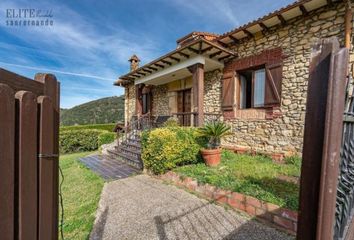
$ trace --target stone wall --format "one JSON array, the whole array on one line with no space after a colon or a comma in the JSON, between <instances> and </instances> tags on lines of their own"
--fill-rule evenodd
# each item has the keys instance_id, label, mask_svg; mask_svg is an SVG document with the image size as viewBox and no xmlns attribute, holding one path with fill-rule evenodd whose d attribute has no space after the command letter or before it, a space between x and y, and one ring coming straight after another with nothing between
<instances>
[{"instance_id":1,"label":"stone wall","mask_svg":"<svg viewBox=\"0 0 354 240\"><path fill-rule=\"evenodd\" d=\"M129 123L128 122L135 113L135 108L136 96L135 85L133 84L131 84L125 87L125 124Z\"/></svg>"},{"instance_id":2,"label":"stone wall","mask_svg":"<svg viewBox=\"0 0 354 240\"><path fill-rule=\"evenodd\" d=\"M170 115L169 104L168 87L165 83L164 85L155 86L152 91L152 97L153 95L152 102L152 115Z\"/></svg>"},{"instance_id":3,"label":"stone wall","mask_svg":"<svg viewBox=\"0 0 354 240\"><path fill-rule=\"evenodd\" d=\"M205 73L204 80L204 112L207 113L217 114L221 114L221 82L222 74L221 70L218 69L216 70Z\"/></svg>"},{"instance_id":4,"label":"stone wall","mask_svg":"<svg viewBox=\"0 0 354 240\"><path fill-rule=\"evenodd\" d=\"M337 36L343 46L344 32L344 17L345 11L344 4L335 4L315 11L306 17L302 17L292 20L284 26L278 27L273 27L263 34L259 34L252 38L247 39L231 48L238 53L240 58L258 54L267 49L281 47L285 56L283 63L282 94L281 95L282 100L280 109L281 116L272 120L262 118L258 119L250 119L234 118L226 121L232 126L233 135L225 139L224 145L231 146L246 147L256 151L273 152L288 154L300 154L302 150L303 135L306 103L306 98L308 79L308 70L310 59L311 47L314 42L321 38L325 38L333 36Z\"/></svg>"}]
</instances>

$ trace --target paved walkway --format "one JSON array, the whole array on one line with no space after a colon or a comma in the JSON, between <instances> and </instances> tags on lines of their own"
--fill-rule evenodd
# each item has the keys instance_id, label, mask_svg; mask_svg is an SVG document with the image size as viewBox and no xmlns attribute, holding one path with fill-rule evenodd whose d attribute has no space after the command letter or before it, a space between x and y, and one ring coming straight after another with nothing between
<instances>
[{"instance_id":1,"label":"paved walkway","mask_svg":"<svg viewBox=\"0 0 354 240\"><path fill-rule=\"evenodd\" d=\"M232 210L227 210L220 206L210 203L174 186L167 185L146 175L140 175L120 180L106 183L102 193L99 207L94 227L90 237L91 240L102 239L135 239L148 240L181 239L179 240L190 239L228 239L257 240L285 240L294 238L246 217Z\"/></svg>"},{"instance_id":2,"label":"paved walkway","mask_svg":"<svg viewBox=\"0 0 354 240\"><path fill-rule=\"evenodd\" d=\"M79 159L83 164L99 175L107 181L115 180L124 178L128 177L132 175L139 174L139 170L136 169L119 160L110 157L105 155L93 155L85 157Z\"/></svg>"}]
</instances>

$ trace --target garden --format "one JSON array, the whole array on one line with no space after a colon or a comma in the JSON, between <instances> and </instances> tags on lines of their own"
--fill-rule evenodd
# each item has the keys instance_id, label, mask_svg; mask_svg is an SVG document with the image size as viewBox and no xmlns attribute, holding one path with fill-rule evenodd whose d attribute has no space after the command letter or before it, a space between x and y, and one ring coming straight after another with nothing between
<instances>
[{"instance_id":1,"label":"garden","mask_svg":"<svg viewBox=\"0 0 354 240\"><path fill-rule=\"evenodd\" d=\"M298 209L299 180L301 164L301 158L294 156L286 157L284 163L275 163L268 155L251 153L237 154L228 150L219 151L220 140L229 130L227 126L222 123L216 123L216 125L206 124L203 128L179 127L169 120L163 127L141 132L142 154L143 165L151 175L161 175L171 171L177 174L182 178L190 178L202 185L208 184L223 190L240 193L293 211ZM64 177L62 188L64 203L64 213L63 230L65 234L65 238L84 239L88 237L92 228L104 181L97 175L85 167L78 159L98 151L101 145L113 142L116 138L116 134L112 132L115 124L100 124L96 125L88 125L64 127L60 128L60 164ZM211 156L220 153L220 159L209 161Z\"/></svg>"},{"instance_id":2,"label":"garden","mask_svg":"<svg viewBox=\"0 0 354 240\"><path fill-rule=\"evenodd\" d=\"M299 180L301 165L301 158L297 156L287 156L282 164L273 162L271 158L264 154L247 153L243 154L238 154L225 150L220 155L220 163L216 162L204 162L205 156L201 157L201 152L209 150L208 157L217 150L220 143L220 138L228 133L228 128L222 123L216 123L216 125L208 124L201 129L170 126L165 127L143 132L142 137L142 143L143 147L142 158L144 162L144 166L153 174L163 174L171 170L183 177L190 177L196 180L201 184L209 184L225 190L242 193L246 195L255 197L260 200L278 205L278 206L294 210L298 209Z\"/></svg>"}]
</instances>

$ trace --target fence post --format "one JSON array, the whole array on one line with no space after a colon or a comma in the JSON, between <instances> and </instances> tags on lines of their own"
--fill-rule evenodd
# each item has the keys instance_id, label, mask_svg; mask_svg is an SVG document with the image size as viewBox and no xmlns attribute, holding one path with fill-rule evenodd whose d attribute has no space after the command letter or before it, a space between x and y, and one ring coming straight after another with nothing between
<instances>
[{"instance_id":1,"label":"fence post","mask_svg":"<svg viewBox=\"0 0 354 240\"><path fill-rule=\"evenodd\" d=\"M0 228L1 238L5 240L14 240L14 226L15 194L15 122L15 99L13 90L8 86L4 84L0 84L0 174L1 178L0 197Z\"/></svg>"},{"instance_id":2,"label":"fence post","mask_svg":"<svg viewBox=\"0 0 354 240\"><path fill-rule=\"evenodd\" d=\"M53 140L53 108L51 99L47 96L39 96L37 102L38 100L39 122L39 133L38 131L39 139L39 189L39 220L38 222L39 226L38 235L39 233L38 239L42 240L47 239L52 239L54 231L54 223L52 223L54 216L55 216L53 208L54 200L53 196L55 191L53 187L54 185L54 165L55 161L53 159L53 148L54 144Z\"/></svg>"},{"instance_id":3,"label":"fence post","mask_svg":"<svg viewBox=\"0 0 354 240\"><path fill-rule=\"evenodd\" d=\"M50 97L52 102L53 108L53 155L59 155L59 124L60 105L59 107L60 101L60 84L54 75L50 74L40 73L36 73L34 80L44 84L44 95ZM58 157L53 158L53 217L52 222L54 229L52 239L54 240L58 239L58 214L59 208L58 210L59 202L59 175L58 171L59 167Z\"/></svg>"},{"instance_id":4,"label":"fence post","mask_svg":"<svg viewBox=\"0 0 354 240\"><path fill-rule=\"evenodd\" d=\"M334 38L322 40L322 41L317 45L310 65L304 136L301 174L299 219L297 235L297 239L306 240L325 240L333 239L333 232L335 217L335 208L340 152L340 147L342 132L342 124L344 108L346 77L346 69L348 65L348 49L339 49L339 42Z\"/></svg>"},{"instance_id":5,"label":"fence post","mask_svg":"<svg viewBox=\"0 0 354 240\"><path fill-rule=\"evenodd\" d=\"M18 104L17 118L18 124L18 139L16 153L17 158L18 156L18 164L17 168L18 174L18 236L19 240L24 239L37 239L38 194L37 179L38 174L37 167L37 104L36 97L32 92L20 91L15 94Z\"/></svg>"}]
</instances>

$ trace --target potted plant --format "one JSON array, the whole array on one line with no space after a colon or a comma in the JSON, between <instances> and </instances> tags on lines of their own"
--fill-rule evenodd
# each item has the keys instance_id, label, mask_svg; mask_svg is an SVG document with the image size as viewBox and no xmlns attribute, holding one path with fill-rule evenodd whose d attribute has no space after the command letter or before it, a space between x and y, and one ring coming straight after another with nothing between
<instances>
[{"instance_id":1,"label":"potted plant","mask_svg":"<svg viewBox=\"0 0 354 240\"><path fill-rule=\"evenodd\" d=\"M207 166L216 166L220 163L221 159L221 147L220 149L221 138L222 138L227 135L230 134L230 127L225 124L224 122L218 121L215 121L207 123L204 126L198 129L198 134L203 137L205 137L208 139L207 148L205 149L201 149L201 154Z\"/></svg>"}]
</instances>

